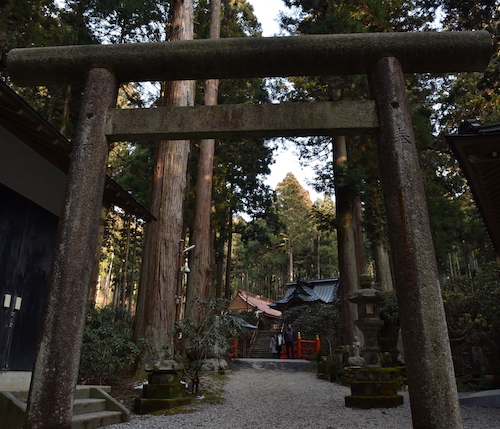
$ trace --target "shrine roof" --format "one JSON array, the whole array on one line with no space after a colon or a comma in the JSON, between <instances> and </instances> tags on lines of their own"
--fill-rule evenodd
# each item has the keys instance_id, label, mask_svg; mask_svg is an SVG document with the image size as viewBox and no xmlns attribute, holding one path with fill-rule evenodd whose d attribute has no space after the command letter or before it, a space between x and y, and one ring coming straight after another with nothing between
<instances>
[{"instance_id":1,"label":"shrine roof","mask_svg":"<svg viewBox=\"0 0 500 429\"><path fill-rule=\"evenodd\" d=\"M466 121L461 125L457 134L447 135L446 139L459 163L470 187L493 245L496 252L500 252L500 124L480 125L473 121Z\"/></svg>"},{"instance_id":2,"label":"shrine roof","mask_svg":"<svg viewBox=\"0 0 500 429\"><path fill-rule=\"evenodd\" d=\"M242 290L238 290L236 297L233 299L233 303L236 299L240 299L248 305L248 310L256 310L261 312L271 317L276 318L281 318L281 311L271 308L270 306L273 302L272 300L259 295L254 294L250 292ZM230 307L231 310L231 304Z\"/></svg>"},{"instance_id":3,"label":"shrine roof","mask_svg":"<svg viewBox=\"0 0 500 429\"><path fill-rule=\"evenodd\" d=\"M299 280L296 282L287 283L284 297L271 305L272 308L280 309L284 309L292 302L302 301L304 303L312 303L316 302L321 303L331 303L335 301L339 285L339 278L332 278L328 279L311 280L307 281Z\"/></svg>"},{"instance_id":4,"label":"shrine roof","mask_svg":"<svg viewBox=\"0 0 500 429\"><path fill-rule=\"evenodd\" d=\"M69 169L72 147L71 142L67 139L25 101L3 82L0 81L0 125L20 140L62 172L67 174ZM114 205L119 207L123 210L147 221L155 219L149 211L133 198L133 196L108 176L106 176L103 204L107 206Z\"/></svg>"}]
</instances>

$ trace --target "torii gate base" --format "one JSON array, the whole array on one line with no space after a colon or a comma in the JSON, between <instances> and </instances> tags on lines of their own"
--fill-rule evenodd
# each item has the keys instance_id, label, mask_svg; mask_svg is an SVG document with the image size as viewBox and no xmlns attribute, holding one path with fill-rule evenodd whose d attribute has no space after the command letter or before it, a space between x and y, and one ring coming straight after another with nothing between
<instances>
[{"instance_id":1,"label":"torii gate base","mask_svg":"<svg viewBox=\"0 0 500 429\"><path fill-rule=\"evenodd\" d=\"M14 82L25 84L63 83L82 76L86 70L89 74L68 181L67 201L60 224L41 341L31 386L26 429L70 429L73 391L76 382L85 311L85 298L88 288L105 174L105 130L113 129L113 124L106 124L106 109L116 102L116 76L119 81L243 77L369 73L371 92L376 102L379 126L379 156L395 273L406 359L413 424L414 429L462 429L452 362L426 205L401 64L406 72L484 71L492 52L491 37L485 32L429 33L390 33L310 36L279 38L251 38L189 41L158 44L128 44L99 46L15 49L7 55L7 68ZM258 122L253 128L233 129L249 137L260 132ZM176 125L176 138L189 138L189 130ZM328 134L339 135L348 129L344 124ZM201 137L211 138L218 130L210 129ZM295 129L293 117L288 119L291 129ZM108 69L95 69L95 63ZM319 130L311 127L311 135ZM359 130L359 123L351 127Z\"/></svg>"}]
</instances>

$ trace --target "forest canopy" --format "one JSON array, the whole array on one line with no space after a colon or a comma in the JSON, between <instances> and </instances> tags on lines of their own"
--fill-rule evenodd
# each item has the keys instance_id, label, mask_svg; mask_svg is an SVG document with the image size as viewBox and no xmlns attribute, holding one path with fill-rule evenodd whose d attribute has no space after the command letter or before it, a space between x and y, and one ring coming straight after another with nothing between
<instances>
[{"instance_id":1,"label":"forest canopy","mask_svg":"<svg viewBox=\"0 0 500 429\"><path fill-rule=\"evenodd\" d=\"M219 141L215 152L211 218L212 244L212 294L221 296L241 287L273 297L281 295L286 282L298 278L330 277L339 275L336 229L338 224L334 181L341 177L346 189L362 210L359 220L365 268L376 275L383 270L379 252L388 252L386 224L374 140L367 135L347 138L348 158L344 165L334 165L334 140L324 137L290 139L286 144L299 153L302 162L315 166L317 172L310 182L325 198L312 202L291 172L274 190L265 183L280 140L250 139ZM493 251L466 181L442 136L456 130L462 120L472 118L482 123L499 122L499 60L496 54L485 73L406 76L414 127L440 273L443 280L460 275L473 275L486 263L494 259ZM39 0L28 2L5 0L0 5L0 44L3 54L15 47L110 43L154 42L169 39L172 4L164 0L107 0L63 1ZM489 30L497 42L500 12L496 1L465 2L452 0L372 1L285 0L286 9L279 18L283 33L298 36L307 34L439 30ZM117 210L107 212L100 267L93 291L103 305L113 302L134 309L139 284L144 242L144 223ZM221 81L217 98L218 104L352 100L369 99L366 79L362 77L298 77L283 80L235 79ZM155 142L118 142L110 145L108 174L146 206L150 205ZM13 88L69 139L73 139L83 88L77 86ZM260 37L262 29L250 2L238 0L222 2L221 37ZM161 84L154 82L150 85L130 83L120 88L119 106L131 108L159 105ZM189 178L184 209L184 238L188 242L193 227L196 177L200 143L192 141L188 167ZM194 38L208 38L211 8L207 1L195 2ZM204 82L196 82L195 104L203 103ZM9 82L8 75L2 72L3 79Z\"/></svg>"}]
</instances>

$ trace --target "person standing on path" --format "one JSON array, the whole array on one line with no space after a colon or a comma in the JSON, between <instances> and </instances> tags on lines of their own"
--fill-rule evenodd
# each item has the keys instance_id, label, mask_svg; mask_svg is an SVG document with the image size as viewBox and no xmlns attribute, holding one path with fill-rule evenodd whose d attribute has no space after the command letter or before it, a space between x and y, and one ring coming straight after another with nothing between
<instances>
[{"instance_id":1,"label":"person standing on path","mask_svg":"<svg viewBox=\"0 0 500 429\"><path fill-rule=\"evenodd\" d=\"M284 336L285 346L285 350L288 358L294 358L294 343L296 339L296 334L294 330L293 329L291 324L288 324L288 325L283 334Z\"/></svg>"},{"instance_id":2,"label":"person standing on path","mask_svg":"<svg viewBox=\"0 0 500 429\"><path fill-rule=\"evenodd\" d=\"M272 338L271 336L270 344L271 352L273 356L273 358L277 359L279 358L278 347L278 340L276 334L273 334Z\"/></svg>"}]
</instances>

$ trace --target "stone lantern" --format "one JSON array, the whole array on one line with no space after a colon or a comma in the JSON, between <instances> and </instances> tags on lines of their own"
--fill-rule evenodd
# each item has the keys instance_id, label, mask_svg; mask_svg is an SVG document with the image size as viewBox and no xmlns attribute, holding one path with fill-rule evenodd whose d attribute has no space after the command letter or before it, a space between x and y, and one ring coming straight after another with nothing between
<instances>
[{"instance_id":1,"label":"stone lantern","mask_svg":"<svg viewBox=\"0 0 500 429\"><path fill-rule=\"evenodd\" d=\"M380 318L380 303L383 299L380 292L372 287L372 281L371 276L367 274L360 275L360 288L353 294L348 297L348 300L356 304L358 308L358 319L355 323L363 334L364 339L364 343L361 354L363 357L367 366L380 366L379 353L380 350L378 340L378 334L384 322Z\"/></svg>"},{"instance_id":2,"label":"stone lantern","mask_svg":"<svg viewBox=\"0 0 500 429\"><path fill-rule=\"evenodd\" d=\"M380 319L380 303L383 298L380 292L372 287L372 280L368 274L360 275L360 288L347 299L358 306L358 319L355 323L364 335L364 343L361 353L365 365L345 368L352 378L351 385L351 395L345 396L345 403L347 407L362 408L385 408L396 407L403 404L403 396L397 394L399 385L397 379L400 373L397 368L380 368L378 334L384 322Z\"/></svg>"}]
</instances>

